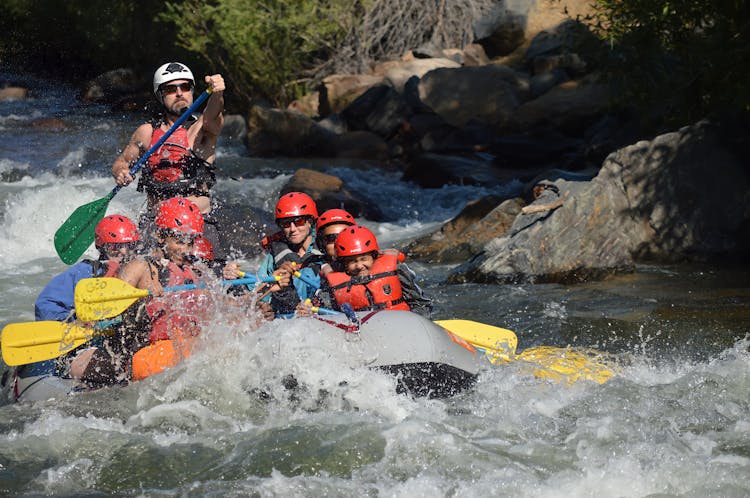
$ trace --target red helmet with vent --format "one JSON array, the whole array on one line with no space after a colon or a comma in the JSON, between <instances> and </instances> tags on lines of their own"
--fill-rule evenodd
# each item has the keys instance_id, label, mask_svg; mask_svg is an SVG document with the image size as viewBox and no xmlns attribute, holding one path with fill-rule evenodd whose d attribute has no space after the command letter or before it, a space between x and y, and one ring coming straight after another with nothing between
<instances>
[{"instance_id":1,"label":"red helmet with vent","mask_svg":"<svg viewBox=\"0 0 750 498\"><path fill-rule=\"evenodd\" d=\"M180 197L176 197L163 201L158 205L155 223L158 228L172 230L190 235L194 234L197 235L203 233L204 220L202 215L198 206L188 199Z\"/></svg>"},{"instance_id":2,"label":"red helmet with vent","mask_svg":"<svg viewBox=\"0 0 750 498\"><path fill-rule=\"evenodd\" d=\"M136 225L126 216L116 214L107 216L100 221L95 228L95 245L98 246L109 243L127 243L139 241L139 234Z\"/></svg>"},{"instance_id":3,"label":"red helmet with vent","mask_svg":"<svg viewBox=\"0 0 750 498\"><path fill-rule=\"evenodd\" d=\"M320 232L324 228L329 225L338 224L355 225L354 217L348 212L342 209L330 209L320 215L317 220L316 231Z\"/></svg>"},{"instance_id":4,"label":"red helmet with vent","mask_svg":"<svg viewBox=\"0 0 750 498\"><path fill-rule=\"evenodd\" d=\"M307 194L300 192L291 192L281 196L276 205L275 212L275 220L301 216L309 216L317 219L318 213L315 201Z\"/></svg>"},{"instance_id":5,"label":"red helmet with vent","mask_svg":"<svg viewBox=\"0 0 750 498\"><path fill-rule=\"evenodd\" d=\"M346 229L338 234L335 245L336 253L337 258L360 255L375 251L379 251L377 240L374 234L368 229L362 226L357 225Z\"/></svg>"}]
</instances>

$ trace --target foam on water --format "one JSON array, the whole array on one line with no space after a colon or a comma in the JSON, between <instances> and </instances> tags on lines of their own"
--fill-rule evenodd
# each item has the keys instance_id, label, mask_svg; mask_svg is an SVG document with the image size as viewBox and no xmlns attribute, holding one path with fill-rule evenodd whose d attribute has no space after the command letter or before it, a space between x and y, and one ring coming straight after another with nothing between
<instances>
[{"instance_id":1,"label":"foam on water","mask_svg":"<svg viewBox=\"0 0 750 498\"><path fill-rule=\"evenodd\" d=\"M745 340L708 363L656 366L647 358L635 357L606 385L583 382L567 387L533 377L515 364L486 368L474 390L447 400L413 399L393 393L394 381L382 373L352 366L352 352L343 338L338 349L320 349L317 333L304 326L304 320L268 323L253 331L223 318L189 359L174 369L132 386L78 396L52 410L49 403L36 404L39 415L17 431L2 434L3 452L61 462L41 468L25 489L41 493L57 484L71 491L118 489L112 470L133 447L142 455L154 455L163 447L174 470L162 466L160 479L150 475L151 458L130 461L128 470L150 483L173 482L167 490L211 489L215 492L272 490L297 496L336 495L354 489L392 496L410 496L451 491L462 496L593 496L612 497L657 494L692 495L729 490L723 496L739 496L748 487L743 477L750 469L746 449L750 441L750 418L745 394L750 384L750 357ZM215 458L214 451L222 455L221 481L212 480L202 460ZM182 485L183 450L191 448L196 472ZM300 384L294 395L282 384L286 374L293 374ZM115 402L117 389L132 402ZM296 448L293 453L276 453L288 444ZM80 415L69 415L74 402Z\"/></svg>"},{"instance_id":2,"label":"foam on water","mask_svg":"<svg viewBox=\"0 0 750 498\"><path fill-rule=\"evenodd\" d=\"M56 257L53 241L54 234L66 219L79 207L87 203L103 197L112 187L111 179L85 179L81 178L61 179L55 175L45 174L40 177L26 179L12 185L13 193L6 198L3 209L4 215L0 229L0 270L6 271L36 259ZM142 201L138 200L133 193L123 191L110 202L108 213L118 212L132 217L136 216ZM87 257L96 257L93 246L86 252Z\"/></svg>"},{"instance_id":3,"label":"foam on water","mask_svg":"<svg viewBox=\"0 0 750 498\"><path fill-rule=\"evenodd\" d=\"M10 159L4 158L0 158L0 174L15 170L19 170L24 171L29 169L29 164L24 162L20 162Z\"/></svg>"}]
</instances>

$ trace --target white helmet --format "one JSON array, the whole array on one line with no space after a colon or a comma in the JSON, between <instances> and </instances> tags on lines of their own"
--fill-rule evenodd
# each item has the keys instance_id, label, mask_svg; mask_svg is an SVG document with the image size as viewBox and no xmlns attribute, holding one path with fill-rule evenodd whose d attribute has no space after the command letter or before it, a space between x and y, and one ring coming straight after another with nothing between
<instances>
[{"instance_id":1,"label":"white helmet","mask_svg":"<svg viewBox=\"0 0 750 498\"><path fill-rule=\"evenodd\" d=\"M170 81L182 79L189 80L195 87L195 82L193 74L189 68L183 64L176 62L170 62L161 66L155 71L153 79L153 90L158 99L160 97L159 88L161 85Z\"/></svg>"}]
</instances>

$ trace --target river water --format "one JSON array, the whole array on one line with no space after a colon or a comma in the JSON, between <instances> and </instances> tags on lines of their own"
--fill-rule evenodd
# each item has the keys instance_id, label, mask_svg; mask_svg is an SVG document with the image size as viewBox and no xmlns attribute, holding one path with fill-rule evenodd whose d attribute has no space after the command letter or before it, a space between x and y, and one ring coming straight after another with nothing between
<instances>
[{"instance_id":1,"label":"river water","mask_svg":"<svg viewBox=\"0 0 750 498\"><path fill-rule=\"evenodd\" d=\"M594 496L750 496L750 341L750 291L748 267L642 266L637 272L601 282L576 285L445 285L450 266L412 264L435 303L435 318L466 318L514 330L519 338L519 350L538 345L595 347L619 357L615 378L604 385L584 381L568 386L533 377L515 364L485 367L474 389L445 400L417 399L395 393L393 377L369 370L342 370L331 358L314 351L298 357L272 355L219 319L204 349L177 368L140 383L36 403L0 404L0 495L101 496L515 496L543 497ZM55 255L51 237L76 207L105 195L113 186L108 167L141 118L77 103L73 87L0 71L0 80L22 81L32 89L33 99L0 103L0 325L33 320L33 300L50 278L65 268ZM366 222L386 245L397 245L429 231L457 213L467 199L490 192L467 186L425 190L398 181L398 174L337 161L326 170L342 177L354 192L380 199L391 222ZM314 161L259 161L243 157L242 147L224 138L219 146L218 169L233 171L232 178L223 175L216 188L219 198L240 199L257 209L269 211L294 166ZM117 194L108 211L136 215L144 200L132 186ZM271 323L257 332L294 342L305 332L285 323ZM292 372L307 389L291 399L282 386L283 373ZM39 126L47 117L63 120L64 129ZM519 184L500 186L493 193L512 193ZM269 400L251 394L259 388L271 395ZM253 173L237 174L245 166Z\"/></svg>"}]
</instances>

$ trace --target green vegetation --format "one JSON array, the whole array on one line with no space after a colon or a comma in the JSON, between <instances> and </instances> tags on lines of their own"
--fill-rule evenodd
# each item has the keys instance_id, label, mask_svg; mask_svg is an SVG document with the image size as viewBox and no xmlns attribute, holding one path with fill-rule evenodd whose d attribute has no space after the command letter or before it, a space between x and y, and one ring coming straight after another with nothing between
<instances>
[{"instance_id":1,"label":"green vegetation","mask_svg":"<svg viewBox=\"0 0 750 498\"><path fill-rule=\"evenodd\" d=\"M603 56L600 63L611 83L618 87L616 92L627 105L637 104L643 116L654 124L671 125L684 125L713 114L750 110L750 87L748 83L748 68L750 64L750 3L745 0L717 0L709 2L701 0L596 0L596 15L587 21L599 37L606 42Z\"/></svg>"},{"instance_id":2,"label":"green vegetation","mask_svg":"<svg viewBox=\"0 0 750 498\"><path fill-rule=\"evenodd\" d=\"M216 0L212 2L200 0L166 3L166 12L159 17L177 26L176 35L180 45L190 51L200 55L218 71L222 72L243 101L250 101L251 97L264 98L276 104L285 104L304 93L306 83L318 65L324 62L339 45L362 11L362 2L347 0L298 0L294 1L274 0Z\"/></svg>"},{"instance_id":3,"label":"green vegetation","mask_svg":"<svg viewBox=\"0 0 750 498\"><path fill-rule=\"evenodd\" d=\"M191 66L195 73L222 72L231 88L228 105L241 110L253 99L261 98L281 106L308 90L312 83L333 72L363 71L376 61L399 55L426 42L437 46L460 45L471 42L472 22L492 8L494 0L443 0L418 3L395 0L190 0L163 3L128 0L5 0L0 18L0 62L77 82L115 68L131 67L147 81L154 68L166 60L179 60ZM682 125L716 113L750 109L750 87L747 83L747 69L750 65L750 3L745 0L595 0L596 14L584 20L603 43L597 43L597 65L608 77L627 108L637 103L641 115L657 127Z\"/></svg>"}]
</instances>

